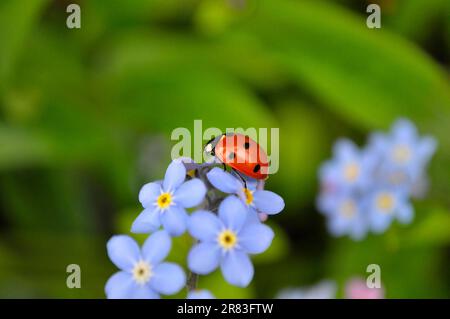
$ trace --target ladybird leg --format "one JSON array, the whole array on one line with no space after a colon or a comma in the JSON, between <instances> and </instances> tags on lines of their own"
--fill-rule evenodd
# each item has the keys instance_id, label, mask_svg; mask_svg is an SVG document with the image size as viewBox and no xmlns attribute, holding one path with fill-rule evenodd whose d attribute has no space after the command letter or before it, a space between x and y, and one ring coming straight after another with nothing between
<instances>
[{"instance_id":1,"label":"ladybird leg","mask_svg":"<svg viewBox=\"0 0 450 319\"><path fill-rule=\"evenodd\" d=\"M247 190L247 186L246 181L243 177L237 170L233 168L232 170L237 174L244 184L244 186Z\"/></svg>"},{"instance_id":2,"label":"ladybird leg","mask_svg":"<svg viewBox=\"0 0 450 319\"><path fill-rule=\"evenodd\" d=\"M226 164L224 163L222 163L223 167L223 171L226 171Z\"/></svg>"}]
</instances>

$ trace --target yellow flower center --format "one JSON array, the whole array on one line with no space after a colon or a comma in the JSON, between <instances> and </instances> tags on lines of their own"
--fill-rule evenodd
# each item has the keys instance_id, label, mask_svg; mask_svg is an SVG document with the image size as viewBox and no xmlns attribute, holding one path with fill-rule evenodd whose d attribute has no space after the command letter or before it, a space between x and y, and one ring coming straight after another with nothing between
<instances>
[{"instance_id":1,"label":"yellow flower center","mask_svg":"<svg viewBox=\"0 0 450 319\"><path fill-rule=\"evenodd\" d=\"M229 230L223 230L218 236L218 241L220 245L221 246L226 250L232 249L236 244L237 242L237 237L235 233L233 231Z\"/></svg>"},{"instance_id":2,"label":"yellow flower center","mask_svg":"<svg viewBox=\"0 0 450 319\"><path fill-rule=\"evenodd\" d=\"M158 197L157 201L157 205L160 209L164 209L170 206L172 202L172 197L170 193L163 193Z\"/></svg>"},{"instance_id":3,"label":"yellow flower center","mask_svg":"<svg viewBox=\"0 0 450 319\"><path fill-rule=\"evenodd\" d=\"M344 169L344 176L346 180L352 182L356 180L358 178L360 171L359 165L358 165L355 163L351 163L347 165L346 166Z\"/></svg>"},{"instance_id":4,"label":"yellow flower center","mask_svg":"<svg viewBox=\"0 0 450 319\"><path fill-rule=\"evenodd\" d=\"M144 261L138 261L140 262L136 263L134 267L132 272L135 282L142 285L147 283L150 279L152 275L151 266L150 264Z\"/></svg>"},{"instance_id":5,"label":"yellow flower center","mask_svg":"<svg viewBox=\"0 0 450 319\"><path fill-rule=\"evenodd\" d=\"M254 200L253 193L253 192L247 188L243 188L243 192L246 198L246 204L249 205L253 203L253 198Z\"/></svg>"},{"instance_id":6,"label":"yellow flower center","mask_svg":"<svg viewBox=\"0 0 450 319\"><path fill-rule=\"evenodd\" d=\"M191 176L189 177L195 178L196 170L194 169L187 171L186 175Z\"/></svg>"},{"instance_id":7,"label":"yellow flower center","mask_svg":"<svg viewBox=\"0 0 450 319\"><path fill-rule=\"evenodd\" d=\"M386 213L391 212L394 206L394 199L392 195L388 193L383 193L379 195L377 199L377 205L380 210Z\"/></svg>"},{"instance_id":8,"label":"yellow flower center","mask_svg":"<svg viewBox=\"0 0 450 319\"><path fill-rule=\"evenodd\" d=\"M399 145L395 147L392 154L395 162L400 164L404 164L405 163L411 158L411 152L410 148L406 145Z\"/></svg>"},{"instance_id":9,"label":"yellow flower center","mask_svg":"<svg viewBox=\"0 0 450 319\"><path fill-rule=\"evenodd\" d=\"M356 207L354 202L351 200L347 200L341 204L340 209L341 215L346 218L351 218L355 215L356 211Z\"/></svg>"}]
</instances>

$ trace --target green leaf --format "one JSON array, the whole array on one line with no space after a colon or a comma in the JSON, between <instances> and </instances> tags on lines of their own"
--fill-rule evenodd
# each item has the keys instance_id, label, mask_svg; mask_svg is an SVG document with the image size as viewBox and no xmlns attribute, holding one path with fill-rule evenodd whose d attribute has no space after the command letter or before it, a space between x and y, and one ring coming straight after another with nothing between
<instances>
[{"instance_id":1,"label":"green leaf","mask_svg":"<svg viewBox=\"0 0 450 319\"><path fill-rule=\"evenodd\" d=\"M50 156L52 148L52 144L45 136L31 132L5 126L0 124L0 171L8 169L15 168L32 164L47 162Z\"/></svg>"},{"instance_id":2,"label":"green leaf","mask_svg":"<svg viewBox=\"0 0 450 319\"><path fill-rule=\"evenodd\" d=\"M6 78L9 76L14 67L15 62L31 30L37 21L48 0L30 0L25 3L23 1L11 0L3 0L0 5L0 41L1 45L0 56L0 90L4 88Z\"/></svg>"},{"instance_id":3,"label":"green leaf","mask_svg":"<svg viewBox=\"0 0 450 319\"><path fill-rule=\"evenodd\" d=\"M450 242L450 210L442 207L435 207L428 205L420 205L420 206L416 214L426 215L422 219L412 226L413 226L404 239L403 245L424 245L428 246L439 245L448 245Z\"/></svg>"},{"instance_id":4,"label":"green leaf","mask_svg":"<svg viewBox=\"0 0 450 319\"><path fill-rule=\"evenodd\" d=\"M122 27L128 24L136 24L146 22L150 20L162 21L186 18L191 14L198 0L187 0L183 1L171 0L154 0L150 1L144 0L129 0L125 2L121 0L111 0L107 2L99 0L95 1L89 1L83 4L83 8L86 6L87 10L96 13L93 18L98 17L106 18L109 27Z\"/></svg>"},{"instance_id":5,"label":"green leaf","mask_svg":"<svg viewBox=\"0 0 450 319\"><path fill-rule=\"evenodd\" d=\"M426 290L429 297L442 297L445 293L445 284L441 277L442 271L438 269L441 265L439 260L441 251L435 247L417 246L400 247L395 245L386 244L386 237L393 235L388 233L383 235L371 235L362 242L354 242L348 239L340 239L333 241L332 245L327 252L329 259L323 262L328 266L328 277L337 280L342 290L349 279L356 276L365 279L370 273L366 272L367 266L371 264L378 264L381 269L381 281L385 288L387 298L420 298Z\"/></svg>"},{"instance_id":6,"label":"green leaf","mask_svg":"<svg viewBox=\"0 0 450 319\"><path fill-rule=\"evenodd\" d=\"M243 31L254 33L261 41L268 52L272 52L286 71L297 81L298 85L307 90L327 107L359 127L384 127L394 119L400 116L407 116L420 123L429 123L439 117L449 121L450 90L445 74L429 57L411 43L385 30L372 30L367 28L364 20L349 12L329 3L325 4L317 1L266 1L259 6L258 14L242 27Z\"/></svg>"},{"instance_id":7,"label":"green leaf","mask_svg":"<svg viewBox=\"0 0 450 319\"><path fill-rule=\"evenodd\" d=\"M25 296L47 298L104 298L104 286L107 280L117 269L110 261L107 256L105 239L101 237L67 232L62 236L60 231L53 232L38 230L40 231L21 230L17 229L10 233L3 233L2 239L7 246L0 242L0 263L2 284L0 292L0 296L4 298L16 298ZM71 264L78 264L81 269L81 289L68 289L66 285L67 276L66 267ZM3 278L7 273L8 277Z\"/></svg>"},{"instance_id":8,"label":"green leaf","mask_svg":"<svg viewBox=\"0 0 450 319\"><path fill-rule=\"evenodd\" d=\"M426 1L420 0L403 0L398 3L394 14L390 14L385 18L386 24L388 27L402 35L422 42L435 31L436 27L442 21L448 21L450 12L450 3L446 0L430 0Z\"/></svg>"},{"instance_id":9,"label":"green leaf","mask_svg":"<svg viewBox=\"0 0 450 319\"><path fill-rule=\"evenodd\" d=\"M322 114L316 110L302 103L295 101L287 101L280 104L277 109L277 115L282 129L280 132L280 163L279 172L272 177L268 182L269 188L273 181L276 189L279 189L288 206L300 204L305 205L314 200L318 187L315 187L317 179L317 170L321 162L329 151L328 146L333 132Z\"/></svg>"},{"instance_id":10,"label":"green leaf","mask_svg":"<svg viewBox=\"0 0 450 319\"><path fill-rule=\"evenodd\" d=\"M113 116L119 121L135 128L149 128L169 132L177 127L191 128L195 119L203 119L203 127L217 127L223 130L235 127L274 127L276 124L266 106L249 90L233 77L215 70L200 49L205 46L191 38L154 33L148 34L135 29L135 35L126 34L116 39L117 44L112 48L107 48L102 59L105 63L104 67L98 74L96 83L100 91L106 98L104 103L113 108Z\"/></svg>"}]
</instances>

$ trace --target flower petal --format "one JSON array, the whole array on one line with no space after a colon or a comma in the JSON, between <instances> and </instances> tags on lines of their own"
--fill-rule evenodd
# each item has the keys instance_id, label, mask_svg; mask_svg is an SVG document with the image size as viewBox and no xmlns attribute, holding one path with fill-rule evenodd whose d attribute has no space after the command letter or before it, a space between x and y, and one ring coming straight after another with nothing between
<instances>
[{"instance_id":1,"label":"flower petal","mask_svg":"<svg viewBox=\"0 0 450 319\"><path fill-rule=\"evenodd\" d=\"M245 252L255 254L261 253L265 251L271 244L274 236L274 233L271 228L266 225L259 223L260 224L255 223L245 226L238 235L239 243Z\"/></svg>"},{"instance_id":2,"label":"flower petal","mask_svg":"<svg viewBox=\"0 0 450 319\"><path fill-rule=\"evenodd\" d=\"M207 177L210 183L216 188L221 191L225 193L236 193L243 187L241 182L229 173L218 167L216 167L207 173Z\"/></svg>"},{"instance_id":3,"label":"flower petal","mask_svg":"<svg viewBox=\"0 0 450 319\"><path fill-rule=\"evenodd\" d=\"M139 200L143 207L146 208L152 207L152 206L156 201L157 197L160 195L161 191L161 185L162 184L153 182L151 183L145 184L141 189L139 193Z\"/></svg>"},{"instance_id":4,"label":"flower petal","mask_svg":"<svg viewBox=\"0 0 450 319\"><path fill-rule=\"evenodd\" d=\"M164 191L169 192L173 191L177 188L184 182L186 175L186 170L184 164L180 161L174 160L168 167L166 171L165 177L163 183Z\"/></svg>"},{"instance_id":5,"label":"flower petal","mask_svg":"<svg viewBox=\"0 0 450 319\"><path fill-rule=\"evenodd\" d=\"M416 145L417 150L416 151L419 158L421 162L425 164L431 157L435 152L437 147L437 142L434 138L429 136L425 136L419 141L417 147Z\"/></svg>"},{"instance_id":6,"label":"flower petal","mask_svg":"<svg viewBox=\"0 0 450 319\"><path fill-rule=\"evenodd\" d=\"M224 277L227 282L233 285L241 287L246 287L251 281L253 277L254 273L254 269L252 264L248 255L243 252L238 250L233 250L235 251L231 251L226 255L221 264L221 270Z\"/></svg>"},{"instance_id":7,"label":"flower petal","mask_svg":"<svg viewBox=\"0 0 450 319\"><path fill-rule=\"evenodd\" d=\"M337 237L342 236L348 231L348 224L347 220L337 215L332 215L328 220L327 224L328 228L328 230L332 235Z\"/></svg>"},{"instance_id":8,"label":"flower petal","mask_svg":"<svg viewBox=\"0 0 450 319\"><path fill-rule=\"evenodd\" d=\"M348 139L343 138L338 140L337 140L333 146L333 154L335 154L336 158L340 160L346 161L352 159L353 159L357 156L358 152L358 148L357 147L352 141Z\"/></svg>"},{"instance_id":9,"label":"flower petal","mask_svg":"<svg viewBox=\"0 0 450 319\"><path fill-rule=\"evenodd\" d=\"M131 237L124 235L116 235L109 240L107 244L107 249L108 255L112 262L120 269L126 271L131 271L134 265L140 258L140 249L137 243Z\"/></svg>"},{"instance_id":10,"label":"flower petal","mask_svg":"<svg viewBox=\"0 0 450 319\"><path fill-rule=\"evenodd\" d=\"M414 211L412 206L408 203L403 203L398 207L397 212L397 218L401 223L405 224L409 224L412 220L414 216Z\"/></svg>"},{"instance_id":11,"label":"flower petal","mask_svg":"<svg viewBox=\"0 0 450 319\"><path fill-rule=\"evenodd\" d=\"M177 189L174 195L174 199L176 203L186 208L194 207L202 202L206 194L207 190L203 182L199 179L195 178L184 183Z\"/></svg>"},{"instance_id":12,"label":"flower petal","mask_svg":"<svg viewBox=\"0 0 450 319\"><path fill-rule=\"evenodd\" d=\"M105 293L108 299L128 299L132 297L133 291L136 286L135 282L134 282L131 274L123 271L119 271L111 276L108 280L105 286Z\"/></svg>"},{"instance_id":13,"label":"flower petal","mask_svg":"<svg viewBox=\"0 0 450 319\"><path fill-rule=\"evenodd\" d=\"M394 123L392 127L392 134L394 138L406 142L404 141L409 142L415 139L417 135L417 129L413 123L407 119L401 118Z\"/></svg>"},{"instance_id":14,"label":"flower petal","mask_svg":"<svg viewBox=\"0 0 450 319\"><path fill-rule=\"evenodd\" d=\"M211 292L205 289L195 289L188 292L187 299L215 299Z\"/></svg>"},{"instance_id":15,"label":"flower petal","mask_svg":"<svg viewBox=\"0 0 450 319\"><path fill-rule=\"evenodd\" d=\"M356 241L362 240L366 235L367 233L367 224L366 220L360 217L356 219L355 219L349 232L350 237Z\"/></svg>"},{"instance_id":16,"label":"flower petal","mask_svg":"<svg viewBox=\"0 0 450 319\"><path fill-rule=\"evenodd\" d=\"M373 211L369 216L371 229L376 233L382 233L388 228L391 223L392 219L392 215L387 213L377 211Z\"/></svg>"},{"instance_id":17,"label":"flower petal","mask_svg":"<svg viewBox=\"0 0 450 319\"><path fill-rule=\"evenodd\" d=\"M198 274L205 275L210 273L214 270L219 266L220 258L220 250L219 246L215 243L199 243L193 247L190 251L188 255L188 266L190 270Z\"/></svg>"},{"instance_id":18,"label":"flower petal","mask_svg":"<svg viewBox=\"0 0 450 319\"><path fill-rule=\"evenodd\" d=\"M254 207L249 207L248 210L247 218L245 224L250 224L254 223L259 224L261 223L261 219L259 218L259 214Z\"/></svg>"},{"instance_id":19,"label":"flower petal","mask_svg":"<svg viewBox=\"0 0 450 319\"><path fill-rule=\"evenodd\" d=\"M186 212L183 208L179 207L169 207L168 209L161 213L161 221L164 228L171 236L179 236L186 231L187 225L188 216Z\"/></svg>"},{"instance_id":20,"label":"flower petal","mask_svg":"<svg viewBox=\"0 0 450 319\"><path fill-rule=\"evenodd\" d=\"M263 190L259 190L254 192L253 197L254 195L254 203L256 207L260 212L265 213L271 215L276 214L280 212L284 209L285 205L284 200L278 195L270 191Z\"/></svg>"},{"instance_id":21,"label":"flower petal","mask_svg":"<svg viewBox=\"0 0 450 319\"><path fill-rule=\"evenodd\" d=\"M169 295L174 294L180 291L184 286L186 282L186 276L182 268L178 265L174 263L166 263L168 262L160 264L153 269L153 276L150 280L149 284L154 290L162 294Z\"/></svg>"},{"instance_id":22,"label":"flower petal","mask_svg":"<svg viewBox=\"0 0 450 319\"><path fill-rule=\"evenodd\" d=\"M131 232L136 233L149 233L153 232L158 229L161 225L160 218L160 214L158 210L154 208L148 208L143 211L134 221L131 228Z\"/></svg>"},{"instance_id":23,"label":"flower petal","mask_svg":"<svg viewBox=\"0 0 450 319\"><path fill-rule=\"evenodd\" d=\"M195 238L202 241L214 241L217 235L220 231L222 227L222 224L218 217L212 213L208 211L201 210L195 212L189 217L188 224L188 230L191 235Z\"/></svg>"},{"instance_id":24,"label":"flower petal","mask_svg":"<svg viewBox=\"0 0 450 319\"><path fill-rule=\"evenodd\" d=\"M143 259L150 263L152 265L158 264L164 260L170 252L172 243L169 234L165 230L161 230L154 233L147 238L142 247L142 255Z\"/></svg>"},{"instance_id":25,"label":"flower petal","mask_svg":"<svg viewBox=\"0 0 450 319\"><path fill-rule=\"evenodd\" d=\"M160 299L160 298L159 294L154 291L148 284L146 285L139 285L135 284L135 289L133 289L131 296L132 299Z\"/></svg>"},{"instance_id":26,"label":"flower petal","mask_svg":"<svg viewBox=\"0 0 450 319\"><path fill-rule=\"evenodd\" d=\"M239 231L245 222L248 216L248 212L247 208L237 196L231 195L226 198L220 205L218 211L219 217L227 228L229 228L235 231Z\"/></svg>"}]
</instances>

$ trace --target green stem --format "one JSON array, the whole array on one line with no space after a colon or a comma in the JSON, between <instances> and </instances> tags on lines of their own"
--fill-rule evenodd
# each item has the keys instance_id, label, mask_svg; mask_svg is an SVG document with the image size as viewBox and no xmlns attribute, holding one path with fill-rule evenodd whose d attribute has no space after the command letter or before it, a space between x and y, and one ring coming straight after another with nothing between
<instances>
[{"instance_id":1,"label":"green stem","mask_svg":"<svg viewBox=\"0 0 450 319\"><path fill-rule=\"evenodd\" d=\"M198 279L199 275L190 271L188 274L187 282L186 287L188 291L188 292L193 290L197 289Z\"/></svg>"}]
</instances>

